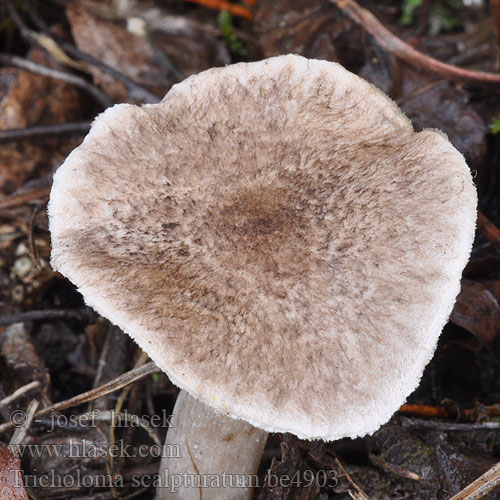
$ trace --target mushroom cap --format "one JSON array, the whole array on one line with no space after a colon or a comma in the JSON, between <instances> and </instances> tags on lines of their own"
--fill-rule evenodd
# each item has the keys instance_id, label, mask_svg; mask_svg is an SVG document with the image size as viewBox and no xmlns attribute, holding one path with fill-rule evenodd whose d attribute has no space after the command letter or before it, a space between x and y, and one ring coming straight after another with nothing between
<instances>
[{"instance_id":1,"label":"mushroom cap","mask_svg":"<svg viewBox=\"0 0 500 500\"><path fill-rule=\"evenodd\" d=\"M214 408L269 431L290 432L302 438L338 439L371 433L390 418L417 385L459 292L461 274L469 255L474 235L477 198L470 172L462 156L438 130L415 133L409 121L389 99L370 84L335 63L291 55L207 70L174 86L159 105L116 105L99 116L82 144L73 151L55 175L49 207L53 267L75 283L89 305L126 331L177 385Z\"/></svg>"}]
</instances>

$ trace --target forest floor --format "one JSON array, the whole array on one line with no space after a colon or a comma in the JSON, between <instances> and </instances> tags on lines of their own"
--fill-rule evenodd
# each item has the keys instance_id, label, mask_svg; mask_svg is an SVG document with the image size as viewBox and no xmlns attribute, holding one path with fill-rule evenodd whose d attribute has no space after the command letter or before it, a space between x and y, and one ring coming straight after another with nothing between
<instances>
[{"instance_id":1,"label":"forest floor","mask_svg":"<svg viewBox=\"0 0 500 500\"><path fill-rule=\"evenodd\" d=\"M158 457L128 457L82 451L108 448L118 442L133 446L162 443L167 429L114 428L111 411L151 417L172 410L178 390L145 357L127 335L85 306L73 285L50 268L50 240L46 208L54 171L82 140L95 116L107 107L122 102L140 104L158 102L172 85L207 68L289 53L338 62L377 86L397 103L418 129L441 128L469 163L478 189L480 214L472 256L462 279L462 289L433 359L426 370L420 385L393 419L372 436L329 443L302 441L290 435L271 435L259 469L260 485L253 493L259 500L444 499L500 498L500 471L490 470L500 459L500 220L500 1L463 6L458 0L414 0L355 3L349 0L249 0L242 2L163 0L100 1L84 0L0 0L0 499L149 499L154 497L154 483L146 481L159 471ZM275 476L304 479L272 485L265 478L269 468ZM81 416L95 411L101 415L98 425L89 426ZM484 488L463 489L484 473ZM15 445L31 445L42 453L16 449ZM69 457L72 445L83 452Z\"/></svg>"}]
</instances>

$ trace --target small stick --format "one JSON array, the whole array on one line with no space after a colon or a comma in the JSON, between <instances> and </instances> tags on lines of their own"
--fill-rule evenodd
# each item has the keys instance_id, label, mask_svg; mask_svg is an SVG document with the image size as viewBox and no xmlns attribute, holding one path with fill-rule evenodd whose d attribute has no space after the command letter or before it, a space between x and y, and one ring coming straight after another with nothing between
<instances>
[{"instance_id":1,"label":"small stick","mask_svg":"<svg viewBox=\"0 0 500 500\"><path fill-rule=\"evenodd\" d=\"M161 99L156 95L151 92L125 75L88 54L78 49L71 44L52 37L52 39L57 41L62 49L72 56L78 58L88 64L93 66L110 75L116 80L124 84L131 95L128 96L135 101L140 101L144 103L158 103Z\"/></svg>"},{"instance_id":2,"label":"small stick","mask_svg":"<svg viewBox=\"0 0 500 500\"><path fill-rule=\"evenodd\" d=\"M343 473L345 474L346 478L351 485L356 489L357 493L356 497L361 500L370 500L370 499L364 491L356 484L343 466L341 462L337 457L335 461Z\"/></svg>"},{"instance_id":3,"label":"small stick","mask_svg":"<svg viewBox=\"0 0 500 500\"><path fill-rule=\"evenodd\" d=\"M437 418L447 418L450 416L448 411L443 407L436 407L427 405L413 404L404 404L398 409L399 413L410 415L414 415L422 417ZM487 415L490 417L498 417L500 414L500 409L498 405L491 405L482 407ZM477 410L471 409L461 410L461 414L469 418L474 418Z\"/></svg>"},{"instance_id":4,"label":"small stick","mask_svg":"<svg viewBox=\"0 0 500 500\"><path fill-rule=\"evenodd\" d=\"M117 400L114 410L114 414L116 415L120 414L126 399L132 388L130 385L123 389ZM108 454L106 458L106 467L107 471L112 477L115 476L114 469L114 458L113 454ZM111 420L109 431L109 442L111 446L115 444L115 438L116 422ZM134 365L134 370L144 365L148 359L148 357L143 351Z\"/></svg>"},{"instance_id":5,"label":"small stick","mask_svg":"<svg viewBox=\"0 0 500 500\"><path fill-rule=\"evenodd\" d=\"M39 400L33 399L29 404L24 416L25 418L24 424L16 429L9 443L10 446L18 446L22 444L26 436L28 430L31 425L37 409L39 405Z\"/></svg>"},{"instance_id":6,"label":"small stick","mask_svg":"<svg viewBox=\"0 0 500 500\"><path fill-rule=\"evenodd\" d=\"M31 215L29 223L28 232L28 237L29 249L32 261L37 269L41 271L42 266L38 258L38 253L34 235L36 219L42 208L46 206L48 199L45 199L44 202L39 202L34 208Z\"/></svg>"},{"instance_id":7,"label":"small stick","mask_svg":"<svg viewBox=\"0 0 500 500\"><path fill-rule=\"evenodd\" d=\"M79 422L101 422L110 423L114 420L115 426L118 421L122 426L124 421L125 422L130 425L127 427L132 429L139 428L143 429L158 447L162 447L163 445L155 429L151 425L144 421L142 417L136 414L124 413L116 414L113 410L99 411L94 410L86 413L75 415L74 422L71 422L71 427L78 427L82 429L88 429L88 424L86 423L80 426ZM40 424L55 428L65 429L65 425L58 425L58 422L53 422L49 417L41 417L36 420L36 424Z\"/></svg>"},{"instance_id":8,"label":"small stick","mask_svg":"<svg viewBox=\"0 0 500 500\"><path fill-rule=\"evenodd\" d=\"M448 432L453 431L466 432L475 431L496 430L500 429L500 422L465 423L447 422L431 420L425 420L408 418L404 418L402 421L402 426L408 428L430 429L444 431Z\"/></svg>"},{"instance_id":9,"label":"small stick","mask_svg":"<svg viewBox=\"0 0 500 500\"><path fill-rule=\"evenodd\" d=\"M476 500L483 497L496 487L500 482L500 462L489 469L477 479L457 494L453 496L450 500Z\"/></svg>"},{"instance_id":10,"label":"small stick","mask_svg":"<svg viewBox=\"0 0 500 500\"><path fill-rule=\"evenodd\" d=\"M82 70L85 65L78 64L83 61L109 74L116 80L124 83L130 93L136 100L140 100L146 103L155 103L159 102L160 98L125 75L88 54L79 50L73 45L58 38L51 33L47 32L42 35L28 28L19 14L11 0L0 0L6 7L11 17L18 28L22 36L29 41L36 44L45 50L53 57L60 60L65 56L67 61L72 66L78 65ZM71 56L80 60L78 61L72 61L65 55L64 51Z\"/></svg>"},{"instance_id":11,"label":"small stick","mask_svg":"<svg viewBox=\"0 0 500 500\"><path fill-rule=\"evenodd\" d=\"M96 87L81 77L62 71L54 69L38 64L26 59L8 54L4 54L0 53L0 63L22 69L26 71L44 76L62 81L80 88L88 93L105 108L112 106L113 102L102 92Z\"/></svg>"},{"instance_id":12,"label":"small stick","mask_svg":"<svg viewBox=\"0 0 500 500\"><path fill-rule=\"evenodd\" d=\"M3 144L28 140L63 136L68 135L85 135L90 129L91 122L75 122L73 123L60 124L54 125L33 127L24 129L17 129L0 131L0 144Z\"/></svg>"},{"instance_id":13,"label":"small stick","mask_svg":"<svg viewBox=\"0 0 500 500\"><path fill-rule=\"evenodd\" d=\"M403 41L391 32L370 12L362 7L353 0L328 0L335 5L356 23L366 30L375 40L384 49L396 57L414 66L443 76L448 79L455 79L483 85L489 84L494 85L500 84L500 74L463 69L443 62L422 53Z\"/></svg>"},{"instance_id":14,"label":"small stick","mask_svg":"<svg viewBox=\"0 0 500 500\"><path fill-rule=\"evenodd\" d=\"M437 407L425 405L413 404L405 404L400 407L399 412L406 414L422 416L436 418L447 418L449 415L445 408L441 407Z\"/></svg>"},{"instance_id":15,"label":"small stick","mask_svg":"<svg viewBox=\"0 0 500 500\"><path fill-rule=\"evenodd\" d=\"M35 320L40 320L62 318L76 319L88 323L92 322L95 319L94 314L91 310L87 309L47 309L43 310L29 311L0 317L0 326L5 326L16 323Z\"/></svg>"},{"instance_id":16,"label":"small stick","mask_svg":"<svg viewBox=\"0 0 500 500\"><path fill-rule=\"evenodd\" d=\"M233 15L244 18L248 20L252 20L253 16L250 10L245 7L238 5L222 0L185 0L187 1L213 9L218 10L224 10L228 12ZM248 0L246 3L249 4Z\"/></svg>"},{"instance_id":17,"label":"small stick","mask_svg":"<svg viewBox=\"0 0 500 500\"><path fill-rule=\"evenodd\" d=\"M417 482L422 480L422 476L414 472L408 470L396 464L391 463L387 462L380 457L369 452L369 457L371 462L378 467L404 478Z\"/></svg>"},{"instance_id":18,"label":"small stick","mask_svg":"<svg viewBox=\"0 0 500 500\"><path fill-rule=\"evenodd\" d=\"M46 407L36 413L34 418L41 417L94 400L124 387L148 376L159 372L160 370L152 361L140 367L131 370L108 382L97 388L80 394L72 398ZM0 425L0 434L10 429L13 425L10 421Z\"/></svg>"},{"instance_id":19,"label":"small stick","mask_svg":"<svg viewBox=\"0 0 500 500\"><path fill-rule=\"evenodd\" d=\"M0 407L6 406L24 394L36 388L40 387L40 381L34 381L19 388L10 395L0 400Z\"/></svg>"}]
</instances>

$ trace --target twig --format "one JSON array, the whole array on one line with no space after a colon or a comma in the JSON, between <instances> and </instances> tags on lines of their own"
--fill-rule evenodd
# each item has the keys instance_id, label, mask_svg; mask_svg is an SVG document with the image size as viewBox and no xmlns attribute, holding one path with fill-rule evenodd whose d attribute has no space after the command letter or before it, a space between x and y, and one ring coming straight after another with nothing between
<instances>
[{"instance_id":1,"label":"twig","mask_svg":"<svg viewBox=\"0 0 500 500\"><path fill-rule=\"evenodd\" d=\"M478 216L477 223L478 229L482 231L487 238L500 250L500 231L482 212L478 212Z\"/></svg>"},{"instance_id":2,"label":"twig","mask_svg":"<svg viewBox=\"0 0 500 500\"><path fill-rule=\"evenodd\" d=\"M24 421L23 426L17 427L9 443L10 446L17 446L22 444L25 438L27 432L32 423L37 409L39 405L39 400L33 399L29 404L24 415Z\"/></svg>"},{"instance_id":3,"label":"twig","mask_svg":"<svg viewBox=\"0 0 500 500\"><path fill-rule=\"evenodd\" d=\"M74 67L76 63L78 68L84 70L89 70L87 65L91 65L111 75L114 79L123 83L127 88L132 98L147 103L155 103L159 102L160 98L148 90L125 75L88 54L77 49L73 44L63 41L48 31L44 34L40 34L28 28L18 13L11 0L0 0L7 8L11 17L18 28L22 36L29 41L34 43L46 50L50 55L60 62L68 64ZM66 54L78 59L80 61L72 61ZM82 61L87 64L80 64Z\"/></svg>"},{"instance_id":4,"label":"twig","mask_svg":"<svg viewBox=\"0 0 500 500\"><path fill-rule=\"evenodd\" d=\"M398 411L403 414L411 415L430 418L449 418L450 414L445 407L438 407L426 405L414 404L403 404ZM497 405L481 406L481 408L488 417L496 417L500 416L500 407ZM460 414L467 418L472 419L477 418L477 408L471 409L460 409Z\"/></svg>"},{"instance_id":5,"label":"twig","mask_svg":"<svg viewBox=\"0 0 500 500\"><path fill-rule=\"evenodd\" d=\"M351 485L356 489L357 493L356 497L361 500L370 500L370 499L366 493L356 484L343 466L341 462L337 457L335 461L343 473L345 474L346 478Z\"/></svg>"},{"instance_id":6,"label":"twig","mask_svg":"<svg viewBox=\"0 0 500 500\"><path fill-rule=\"evenodd\" d=\"M0 407L9 405L12 402L26 393L32 390L40 387L40 381L34 381L21 387L15 391L10 395L0 400Z\"/></svg>"},{"instance_id":7,"label":"twig","mask_svg":"<svg viewBox=\"0 0 500 500\"><path fill-rule=\"evenodd\" d=\"M445 431L456 431L467 432L474 431L495 430L500 429L500 422L465 423L447 422L432 420L413 419L409 418L402 418L402 426L408 428L416 428L431 429Z\"/></svg>"},{"instance_id":8,"label":"twig","mask_svg":"<svg viewBox=\"0 0 500 500\"><path fill-rule=\"evenodd\" d=\"M16 67L30 72L51 78L53 78L80 88L84 90L88 93L105 108L112 106L114 103L102 92L96 87L81 77L62 71L51 68L38 64L26 59L8 54L4 54L0 53L0 63L7 65Z\"/></svg>"},{"instance_id":9,"label":"twig","mask_svg":"<svg viewBox=\"0 0 500 500\"><path fill-rule=\"evenodd\" d=\"M32 201L48 197L50 193L50 185L45 187L35 187L35 188L17 193L17 192L7 197L0 200L0 211L8 209L17 208L26 204Z\"/></svg>"},{"instance_id":10,"label":"twig","mask_svg":"<svg viewBox=\"0 0 500 500\"><path fill-rule=\"evenodd\" d=\"M140 380L148 376L159 372L160 370L154 362L150 362L140 367L133 369L106 383L95 389L88 391L62 402L56 403L38 412L35 416L43 416L91 401L115 391Z\"/></svg>"},{"instance_id":11,"label":"twig","mask_svg":"<svg viewBox=\"0 0 500 500\"><path fill-rule=\"evenodd\" d=\"M126 399L132 388L131 386L126 386L122 391L117 400L114 410L114 414L117 415L122 412L121 411ZM114 463L114 457L112 453L108 453L106 460L106 468L108 473L113 477L115 476ZM112 421L110 425L109 432L109 442L111 446L115 444L115 438L116 422ZM147 360L148 360L148 356L143 352L142 352L139 358L134 365L134 370L144 365Z\"/></svg>"},{"instance_id":12,"label":"twig","mask_svg":"<svg viewBox=\"0 0 500 500\"><path fill-rule=\"evenodd\" d=\"M386 461L380 457L372 453L369 453L369 457L371 462L378 467L386 471L392 472L392 473L404 478L417 482L422 480L422 476L412 471L406 469L396 464L390 463Z\"/></svg>"},{"instance_id":13,"label":"twig","mask_svg":"<svg viewBox=\"0 0 500 500\"><path fill-rule=\"evenodd\" d=\"M58 62L64 65L72 67L79 70L88 72L89 68L84 62L70 59L52 38L51 33L48 35L38 33L30 29L25 23L17 11L14 3L10 0L0 0L6 7L12 19L19 30L23 38L34 43L43 49L53 58Z\"/></svg>"},{"instance_id":14,"label":"twig","mask_svg":"<svg viewBox=\"0 0 500 500\"><path fill-rule=\"evenodd\" d=\"M253 20L253 15L249 9L240 5L234 4L230 2L222 0L185 0L187 1L213 9L218 10L224 10L228 12L233 15L244 18L248 20ZM247 5L252 2L246 1Z\"/></svg>"},{"instance_id":15,"label":"twig","mask_svg":"<svg viewBox=\"0 0 500 500\"><path fill-rule=\"evenodd\" d=\"M0 326L4 326L27 321L51 319L63 318L76 319L89 324L95 320L95 314L89 309L44 309L46 310L29 311L0 317Z\"/></svg>"},{"instance_id":16,"label":"twig","mask_svg":"<svg viewBox=\"0 0 500 500\"><path fill-rule=\"evenodd\" d=\"M158 103L160 98L122 73L107 65L99 60L88 54L79 50L70 43L57 40L60 46L68 53L74 57L77 57L81 60L91 65L112 76L116 80L124 84L127 88L133 101L139 101L145 103Z\"/></svg>"},{"instance_id":17,"label":"twig","mask_svg":"<svg viewBox=\"0 0 500 500\"><path fill-rule=\"evenodd\" d=\"M366 500L366 498L356 491L350 490L348 490L348 493L350 497L354 500Z\"/></svg>"},{"instance_id":18,"label":"twig","mask_svg":"<svg viewBox=\"0 0 500 500\"><path fill-rule=\"evenodd\" d=\"M54 125L33 127L24 129L10 130L0 131L0 144L52 137L58 137L68 135L85 135L90 129L91 122L76 122L72 123L60 124Z\"/></svg>"},{"instance_id":19,"label":"twig","mask_svg":"<svg viewBox=\"0 0 500 500\"><path fill-rule=\"evenodd\" d=\"M497 463L477 479L457 494L453 496L450 500L476 500L483 497L500 484L500 463Z\"/></svg>"},{"instance_id":20,"label":"twig","mask_svg":"<svg viewBox=\"0 0 500 500\"><path fill-rule=\"evenodd\" d=\"M34 417L42 417L72 407L91 401L120 389L128 385L160 371L160 370L152 361L143 366L129 371L95 389L82 393L74 397L64 401L50 405L36 413ZM11 421L0 425L0 434L10 429L12 425Z\"/></svg>"},{"instance_id":21,"label":"twig","mask_svg":"<svg viewBox=\"0 0 500 500\"><path fill-rule=\"evenodd\" d=\"M88 429L88 423L78 424L81 422L101 422L110 423L114 420L115 426L118 421L123 427L125 421L130 429L140 428L144 430L155 444L159 447L163 445L155 429L142 418L139 415L127 413L116 414L113 410L100 411L96 412L96 410L76 415L74 419L70 424L72 428L80 428L84 430ZM62 429L67 428L67 425L54 421L48 417L41 417L36 419L36 422L39 426L42 425L52 428L56 427Z\"/></svg>"},{"instance_id":22,"label":"twig","mask_svg":"<svg viewBox=\"0 0 500 500\"><path fill-rule=\"evenodd\" d=\"M399 408L399 413L435 418L446 418L449 416L448 413L444 407L437 407L425 405L413 404L404 404Z\"/></svg>"},{"instance_id":23,"label":"twig","mask_svg":"<svg viewBox=\"0 0 500 500\"><path fill-rule=\"evenodd\" d=\"M34 208L31 215L29 223L28 232L28 239L30 255L35 267L39 270L43 269L38 258L38 253L34 235L35 229L35 225L36 219L42 208L46 206L48 199L47 197L43 202L39 202Z\"/></svg>"},{"instance_id":24,"label":"twig","mask_svg":"<svg viewBox=\"0 0 500 500\"><path fill-rule=\"evenodd\" d=\"M455 79L483 85L488 84L496 85L500 84L500 74L469 70L457 67L440 61L424 54L420 52L399 38L391 32L370 12L359 5L353 0L328 0L340 9L355 22L364 28L375 40L380 46L393 55L416 67L441 75L448 79Z\"/></svg>"},{"instance_id":25,"label":"twig","mask_svg":"<svg viewBox=\"0 0 500 500\"><path fill-rule=\"evenodd\" d=\"M128 398L128 410L135 414L138 412L143 403L144 392L144 385L148 388L153 384L137 384L132 389ZM144 429L159 447L163 446L161 440L155 429L147 426ZM127 443L132 441L134 429L131 425L125 431L122 437L122 442ZM123 468L125 464L125 457L119 457L118 463L116 465L114 471L115 475L122 475ZM145 363L149 359L147 355L138 349L140 355L138 360L133 367L139 366ZM154 433L155 439L150 435ZM154 415L154 408L151 414Z\"/></svg>"},{"instance_id":26,"label":"twig","mask_svg":"<svg viewBox=\"0 0 500 500\"><path fill-rule=\"evenodd\" d=\"M491 50L490 43L485 43L478 46L474 46L470 48L464 50L453 56L448 59L448 64L459 65L468 65L491 57Z\"/></svg>"}]
</instances>

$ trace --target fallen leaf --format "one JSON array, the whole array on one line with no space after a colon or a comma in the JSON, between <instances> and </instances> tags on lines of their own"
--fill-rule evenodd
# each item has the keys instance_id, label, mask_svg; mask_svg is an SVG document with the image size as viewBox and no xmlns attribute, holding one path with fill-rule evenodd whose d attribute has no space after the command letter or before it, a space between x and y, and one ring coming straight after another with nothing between
<instances>
[{"instance_id":1,"label":"fallen leaf","mask_svg":"<svg viewBox=\"0 0 500 500\"><path fill-rule=\"evenodd\" d=\"M307 0L261 0L257 6L254 21L254 28L258 38L258 42L265 56L269 57L287 53L298 53L305 56L336 61L338 60L336 43L338 35L345 32L352 23L344 17L331 5L325 2L311 2Z\"/></svg>"},{"instance_id":2,"label":"fallen leaf","mask_svg":"<svg viewBox=\"0 0 500 500\"><path fill-rule=\"evenodd\" d=\"M125 13L120 16L91 1L79 0L67 4L67 13L75 41L79 49L89 54L138 83L160 98L167 92L172 85L188 76L213 66L221 66L232 62L225 46L217 37L217 31L202 24L181 16L167 16L157 8L154 20L150 22L148 11ZM94 81L114 102L131 102L135 99L129 94L125 85L97 67L92 66L91 70Z\"/></svg>"},{"instance_id":3,"label":"fallen leaf","mask_svg":"<svg viewBox=\"0 0 500 500\"><path fill-rule=\"evenodd\" d=\"M411 121L416 131L420 131L424 129L437 129L446 133L452 143L465 157L470 168L476 172L476 183L484 177L487 148L486 136L488 129L483 119L469 102L467 93L450 83L433 74L416 69L394 58L382 53L374 45L370 48L366 47L366 61L359 74L394 99L401 109Z\"/></svg>"},{"instance_id":4,"label":"fallen leaf","mask_svg":"<svg viewBox=\"0 0 500 500\"><path fill-rule=\"evenodd\" d=\"M84 116L86 98L73 86L54 79L24 71L9 69L1 71L0 80L0 130L23 129L28 127L60 124L72 121L81 121ZM27 140L0 146L0 193L11 193L34 175L46 173L59 164L62 160L79 142L73 140L52 138L41 140ZM33 48L27 58L31 61L50 68L63 69L58 65L41 49Z\"/></svg>"},{"instance_id":5,"label":"fallen leaf","mask_svg":"<svg viewBox=\"0 0 500 500\"><path fill-rule=\"evenodd\" d=\"M32 342L25 323L15 323L6 328L4 333L0 337L0 341L1 353L5 359L6 364L11 370L15 371L18 378L24 383L28 383L36 380L40 381L42 385L46 384L48 373L43 361L38 354Z\"/></svg>"},{"instance_id":6,"label":"fallen leaf","mask_svg":"<svg viewBox=\"0 0 500 500\"><path fill-rule=\"evenodd\" d=\"M475 350L479 349L484 345L494 340L500 332L500 282L496 280L491 280L480 282L469 280L463 280L461 291L457 298L455 306L451 315L451 321L457 325L465 329L475 336L471 339L459 343Z\"/></svg>"},{"instance_id":7,"label":"fallen leaf","mask_svg":"<svg viewBox=\"0 0 500 500\"><path fill-rule=\"evenodd\" d=\"M167 71L156 63L154 55L145 38L128 32L124 26L106 19L100 18L85 7L85 2L76 2L67 3L67 14L74 39L78 48L111 67L122 73L136 82L146 87L152 92L161 96L166 88L172 85L172 80ZM106 72L92 65L91 71L95 84L100 87L115 102L126 102L130 101L125 84L119 81Z\"/></svg>"},{"instance_id":8,"label":"fallen leaf","mask_svg":"<svg viewBox=\"0 0 500 500\"><path fill-rule=\"evenodd\" d=\"M314 481L311 482L301 481L302 475L301 469L302 461L297 439L288 434L285 434L281 446L281 461L273 459L271 466L266 474L265 481L258 498L260 500L311 500L316 497L316 486Z\"/></svg>"},{"instance_id":9,"label":"fallen leaf","mask_svg":"<svg viewBox=\"0 0 500 500\"><path fill-rule=\"evenodd\" d=\"M437 430L411 430L394 424L383 427L368 439L369 459L384 474L394 489L390 498L398 498L419 498L445 500L465 487L497 461L491 454L484 451L485 433L490 432L476 433L474 439L469 439L468 443L450 433ZM486 498L499 498L494 495Z\"/></svg>"},{"instance_id":10,"label":"fallen leaf","mask_svg":"<svg viewBox=\"0 0 500 500\"><path fill-rule=\"evenodd\" d=\"M19 458L13 455L7 445L0 443L0 498L3 500L28 500L28 497L24 488L22 474L21 466Z\"/></svg>"},{"instance_id":11,"label":"fallen leaf","mask_svg":"<svg viewBox=\"0 0 500 500\"><path fill-rule=\"evenodd\" d=\"M454 146L466 157L469 167L473 170L481 171L486 157L486 135L488 131L487 127L483 120L468 102L465 94L447 82L442 82L419 94L417 89L415 95L402 104L401 108L411 120L417 131L430 128L438 129L446 133ZM426 75L425 79L419 78L419 89L423 89L427 85L433 85L437 79L433 76ZM410 78L414 70L407 70L404 78ZM406 95L411 95L412 91L407 91Z\"/></svg>"}]
</instances>

